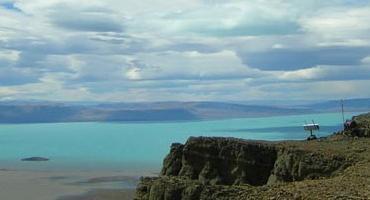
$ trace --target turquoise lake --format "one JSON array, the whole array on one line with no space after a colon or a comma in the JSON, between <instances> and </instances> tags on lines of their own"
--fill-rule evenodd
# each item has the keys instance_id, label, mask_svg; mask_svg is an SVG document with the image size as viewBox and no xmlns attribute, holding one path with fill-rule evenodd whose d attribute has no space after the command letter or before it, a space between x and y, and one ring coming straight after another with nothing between
<instances>
[{"instance_id":1,"label":"turquoise lake","mask_svg":"<svg viewBox=\"0 0 370 200\"><path fill-rule=\"evenodd\" d=\"M322 126L317 136L325 136L341 129L342 116L338 113L318 114L253 118L249 118L207 121L181 122L165 123L161 122L145 123L62 123L40 124L6 124L0 125L0 168L15 168L39 170L93 170L98 169L119 170L146 170L159 171L164 156L169 152L170 144L176 142L185 142L189 136L214 136L233 137L262 140L294 140L305 139L308 134L303 131L302 125L307 121L314 120ZM49 162L38 163L20 162L21 158L39 156L51 158ZM345 118L349 118L358 113L347 113Z\"/></svg>"}]
</instances>

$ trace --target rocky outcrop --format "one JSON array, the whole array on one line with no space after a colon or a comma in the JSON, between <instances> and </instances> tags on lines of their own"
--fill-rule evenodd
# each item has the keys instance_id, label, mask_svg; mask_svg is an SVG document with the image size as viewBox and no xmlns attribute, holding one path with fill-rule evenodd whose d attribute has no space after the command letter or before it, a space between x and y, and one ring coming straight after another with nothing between
<instances>
[{"instance_id":1,"label":"rocky outcrop","mask_svg":"<svg viewBox=\"0 0 370 200\"><path fill-rule=\"evenodd\" d=\"M313 179L317 178L330 176L336 172L336 171L341 170L348 166L347 164L347 160L342 156L334 154L324 154L310 151L306 151L299 149L283 147L278 152L277 158L275 161L274 167L268 180L268 184L274 184L280 182L285 182L300 181L306 179Z\"/></svg>"},{"instance_id":2,"label":"rocky outcrop","mask_svg":"<svg viewBox=\"0 0 370 200\"><path fill-rule=\"evenodd\" d=\"M313 151L301 148L297 145L290 145L286 143L280 143L256 141L250 141L232 138L196 137L192 137L184 144L172 144L170 152L164 161L160 177L154 178L143 178L137 188L137 199L148 199L153 200L158 199L213 199L208 197L213 196L217 199L232 199L231 196L241 191L244 195L246 190L250 188L262 188L268 185L273 185L280 183L298 181L323 177L331 176L340 171L348 166L348 160L339 154L325 154L319 151ZM251 189L252 194L260 189ZM240 186L242 189L236 189Z\"/></svg>"},{"instance_id":3,"label":"rocky outcrop","mask_svg":"<svg viewBox=\"0 0 370 200\"><path fill-rule=\"evenodd\" d=\"M31 161L36 162L45 161L49 161L49 159L48 158L40 157L30 157L28 158L24 158L20 160L23 161Z\"/></svg>"},{"instance_id":4,"label":"rocky outcrop","mask_svg":"<svg viewBox=\"0 0 370 200\"><path fill-rule=\"evenodd\" d=\"M168 176L176 176L185 177L193 180L197 180L204 184L233 185L245 184L256 185L265 185L274 166L277 154L277 150L275 146L269 143L248 141L231 138L216 138L198 137L200 138L191 137L185 145L177 144L172 145L170 154L165 158L161 175Z\"/></svg>"},{"instance_id":5,"label":"rocky outcrop","mask_svg":"<svg viewBox=\"0 0 370 200\"><path fill-rule=\"evenodd\" d=\"M353 117L352 119L341 134L353 137L370 137L370 113L366 113L368 114L364 114L357 116Z\"/></svg>"}]
</instances>

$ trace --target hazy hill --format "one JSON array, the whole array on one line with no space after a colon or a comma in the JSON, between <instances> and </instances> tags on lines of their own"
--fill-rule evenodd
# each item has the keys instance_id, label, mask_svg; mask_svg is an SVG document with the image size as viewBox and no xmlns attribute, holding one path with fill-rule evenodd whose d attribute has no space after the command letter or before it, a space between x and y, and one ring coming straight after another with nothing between
<instances>
[{"instance_id":1,"label":"hazy hill","mask_svg":"<svg viewBox=\"0 0 370 200\"><path fill-rule=\"evenodd\" d=\"M313 104L287 107L286 105L282 106L250 105L239 103L207 102L157 102L135 103L108 103L86 102L58 102L36 101L8 101L4 102L0 102L0 123L21 123L54 122L77 122L100 121L171 121L197 120L220 119L248 117L256 117L301 114L320 112L335 112L340 110L340 105L339 101L330 101ZM350 111L370 110L370 99L354 99L345 101L345 110Z\"/></svg>"},{"instance_id":2,"label":"hazy hill","mask_svg":"<svg viewBox=\"0 0 370 200\"><path fill-rule=\"evenodd\" d=\"M96 121L171 121L194 120L217 119L227 118L246 117L297 114L310 111L303 109L295 109L265 106L244 105L238 104L211 102L171 102L149 103L112 103L85 105L66 103L42 102L38 104L34 102L30 103L24 102L2 102L0 105L0 123L23 123L46 122L73 122Z\"/></svg>"},{"instance_id":3,"label":"hazy hill","mask_svg":"<svg viewBox=\"0 0 370 200\"><path fill-rule=\"evenodd\" d=\"M327 101L313 104L309 104L301 107L308 109L320 111L329 112L334 112L341 111L341 101L339 100L330 100L332 101ZM366 111L370 110L370 98L363 98L361 99L348 99L343 101L345 111Z\"/></svg>"}]
</instances>

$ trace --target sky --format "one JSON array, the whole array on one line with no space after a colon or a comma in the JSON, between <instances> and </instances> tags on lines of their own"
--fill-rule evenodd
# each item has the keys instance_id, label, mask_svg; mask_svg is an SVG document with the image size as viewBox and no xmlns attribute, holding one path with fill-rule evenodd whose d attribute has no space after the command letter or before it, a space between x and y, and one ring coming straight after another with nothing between
<instances>
[{"instance_id":1,"label":"sky","mask_svg":"<svg viewBox=\"0 0 370 200\"><path fill-rule=\"evenodd\" d=\"M299 100L321 100L345 98L361 98L370 97L370 0L165 0L0 0L0 100L24 100L33 99L57 101L217 101Z\"/></svg>"}]
</instances>

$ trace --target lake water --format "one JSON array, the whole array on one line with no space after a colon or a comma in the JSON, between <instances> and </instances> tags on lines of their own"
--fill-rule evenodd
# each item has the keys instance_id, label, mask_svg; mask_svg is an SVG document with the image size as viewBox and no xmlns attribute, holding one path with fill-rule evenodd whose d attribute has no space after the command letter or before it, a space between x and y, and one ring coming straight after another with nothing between
<instances>
[{"instance_id":1,"label":"lake water","mask_svg":"<svg viewBox=\"0 0 370 200\"><path fill-rule=\"evenodd\" d=\"M116 170L120 169L135 170L146 170L159 171L164 156L169 152L170 144L176 142L185 142L189 136L214 136L235 137L248 139L269 140L294 140L306 138L308 134L304 132L302 126L306 120L314 120L322 126L318 136L324 136L340 130L342 117L340 113L327 113L325 114L318 114L256 118L231 119L225 120L165 123L69 123L33 124L6 124L0 125L0 168L23 168L37 170L88 170L103 169ZM33 156L49 157L51 161L40 163L21 162L20 159ZM346 113L348 118L357 113Z\"/></svg>"}]
</instances>

